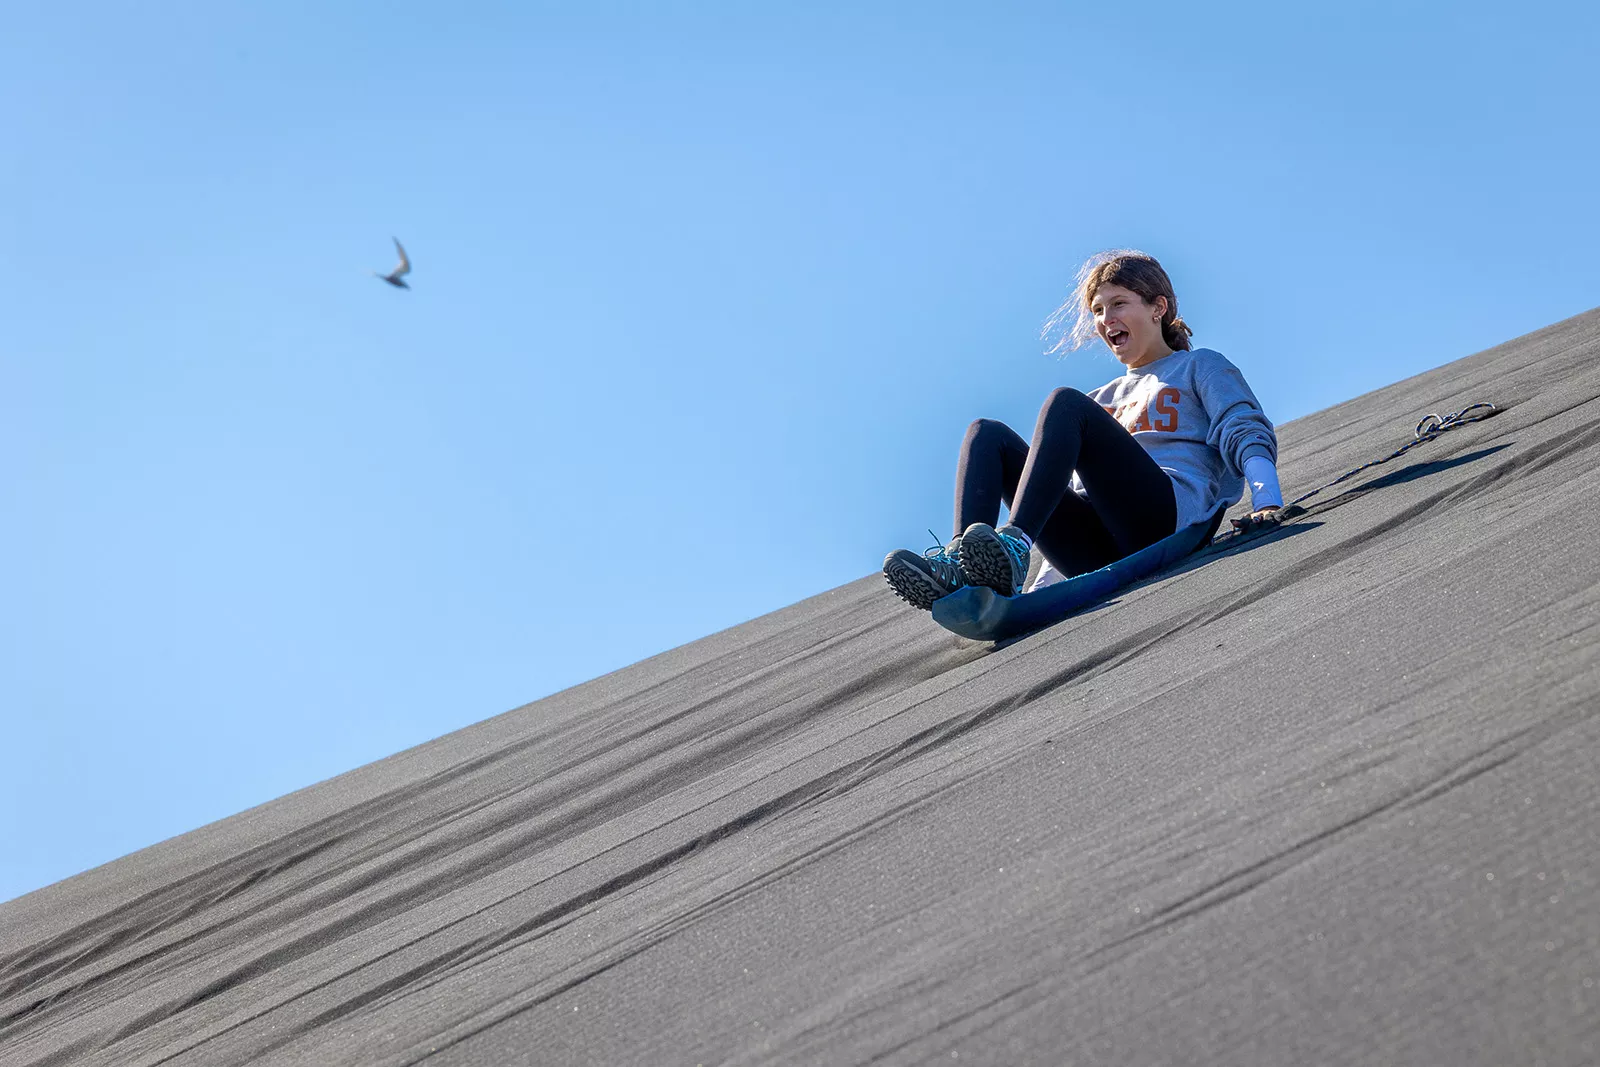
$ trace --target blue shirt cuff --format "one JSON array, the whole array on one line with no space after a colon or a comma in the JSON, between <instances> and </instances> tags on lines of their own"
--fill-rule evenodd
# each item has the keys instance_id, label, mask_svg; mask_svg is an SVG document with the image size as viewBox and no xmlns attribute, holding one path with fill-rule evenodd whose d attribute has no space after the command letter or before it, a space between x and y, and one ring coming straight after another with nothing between
<instances>
[{"instance_id":1,"label":"blue shirt cuff","mask_svg":"<svg viewBox=\"0 0 1600 1067\"><path fill-rule=\"evenodd\" d=\"M1256 511L1269 507L1283 507L1283 500L1275 466L1268 457L1253 453L1244 460L1244 475L1251 494L1252 510Z\"/></svg>"}]
</instances>

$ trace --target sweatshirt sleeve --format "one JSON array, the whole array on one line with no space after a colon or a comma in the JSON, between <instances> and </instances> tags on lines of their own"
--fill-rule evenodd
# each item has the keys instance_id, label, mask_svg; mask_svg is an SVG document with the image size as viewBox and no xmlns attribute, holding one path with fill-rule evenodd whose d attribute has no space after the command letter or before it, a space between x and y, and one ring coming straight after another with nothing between
<instances>
[{"instance_id":1,"label":"sweatshirt sleeve","mask_svg":"<svg viewBox=\"0 0 1600 1067\"><path fill-rule=\"evenodd\" d=\"M1196 369L1195 381L1198 397L1211 423L1206 442L1223 456L1231 472L1242 479L1247 461L1254 455L1276 465L1277 443L1274 429L1239 369L1219 354L1207 353L1208 357Z\"/></svg>"}]
</instances>

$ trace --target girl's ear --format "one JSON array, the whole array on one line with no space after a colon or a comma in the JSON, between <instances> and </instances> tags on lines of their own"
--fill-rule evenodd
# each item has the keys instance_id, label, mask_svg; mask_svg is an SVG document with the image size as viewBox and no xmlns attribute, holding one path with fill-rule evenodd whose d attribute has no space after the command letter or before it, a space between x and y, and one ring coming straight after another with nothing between
<instances>
[{"instance_id":1,"label":"girl's ear","mask_svg":"<svg viewBox=\"0 0 1600 1067\"><path fill-rule=\"evenodd\" d=\"M1157 312L1157 321L1164 319L1168 310L1168 303L1165 296L1159 295L1152 301L1152 305Z\"/></svg>"}]
</instances>

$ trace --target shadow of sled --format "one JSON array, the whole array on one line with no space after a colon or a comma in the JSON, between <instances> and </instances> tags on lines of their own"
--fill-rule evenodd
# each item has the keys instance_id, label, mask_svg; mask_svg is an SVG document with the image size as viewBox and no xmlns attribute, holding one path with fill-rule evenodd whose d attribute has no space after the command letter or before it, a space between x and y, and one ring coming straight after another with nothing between
<instances>
[{"instance_id":1,"label":"shadow of sled","mask_svg":"<svg viewBox=\"0 0 1600 1067\"><path fill-rule=\"evenodd\" d=\"M1280 526L1261 536L1211 538L1221 521L1221 514L1191 526L1096 571L1085 573L1035 591L1007 598L986 587L967 586L933 603L932 614L938 624L962 637L982 641L1002 641L1050 626L1180 562L1189 561L1191 565L1175 569L1172 573L1184 573L1217 558L1309 530L1320 524Z\"/></svg>"}]
</instances>

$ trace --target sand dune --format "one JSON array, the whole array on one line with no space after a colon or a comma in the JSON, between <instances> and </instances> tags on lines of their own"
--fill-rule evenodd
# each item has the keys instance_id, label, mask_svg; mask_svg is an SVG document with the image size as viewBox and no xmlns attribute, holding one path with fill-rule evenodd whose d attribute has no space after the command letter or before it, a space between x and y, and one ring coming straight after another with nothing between
<instances>
[{"instance_id":1,"label":"sand dune","mask_svg":"<svg viewBox=\"0 0 1600 1067\"><path fill-rule=\"evenodd\" d=\"M1298 493L1401 444L1421 415L1488 399L1506 408L1315 498L1307 514L1269 536L1222 547L1058 626L998 649L959 640L903 606L875 575L0 905L0 1063L23 1064L697 1064L701 1063L1596 1064L1600 1051L1600 310L1293 422L1281 430L1285 491Z\"/></svg>"}]
</instances>

